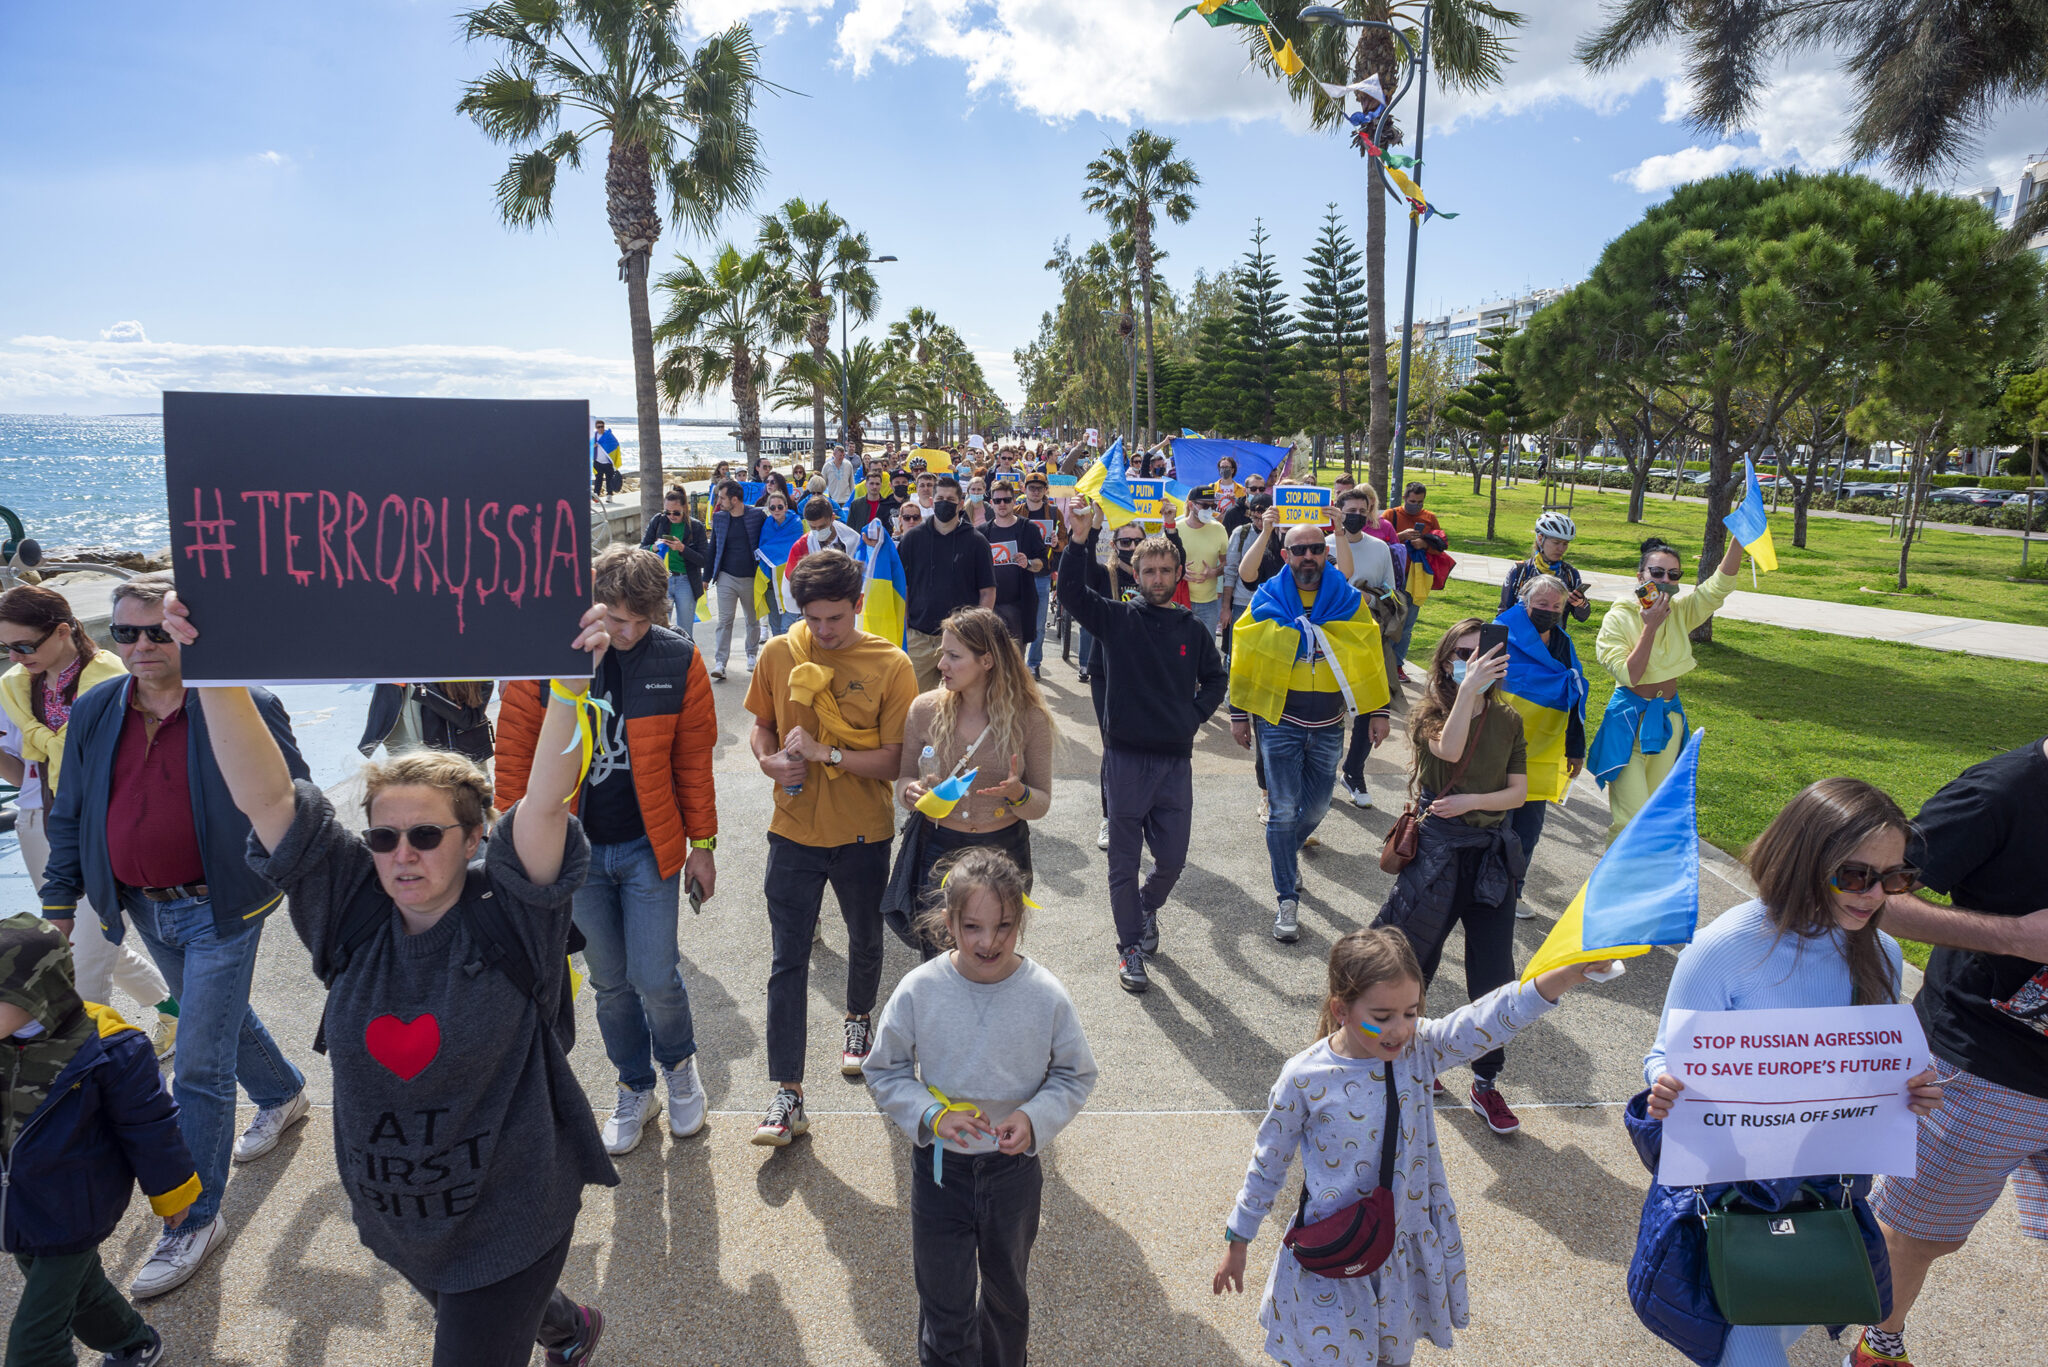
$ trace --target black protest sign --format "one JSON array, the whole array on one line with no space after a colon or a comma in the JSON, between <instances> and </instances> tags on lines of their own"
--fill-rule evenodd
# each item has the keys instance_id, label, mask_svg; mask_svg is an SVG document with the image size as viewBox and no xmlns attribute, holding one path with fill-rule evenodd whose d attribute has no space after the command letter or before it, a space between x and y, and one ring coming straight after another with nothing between
<instances>
[{"instance_id":1,"label":"black protest sign","mask_svg":"<svg viewBox=\"0 0 2048 1367\"><path fill-rule=\"evenodd\" d=\"M588 485L589 408L583 401L518 401L179 393L162 396L174 577L201 639L182 656L187 683L419 681L589 676L588 656L570 647L590 602L591 518Z\"/></svg>"}]
</instances>

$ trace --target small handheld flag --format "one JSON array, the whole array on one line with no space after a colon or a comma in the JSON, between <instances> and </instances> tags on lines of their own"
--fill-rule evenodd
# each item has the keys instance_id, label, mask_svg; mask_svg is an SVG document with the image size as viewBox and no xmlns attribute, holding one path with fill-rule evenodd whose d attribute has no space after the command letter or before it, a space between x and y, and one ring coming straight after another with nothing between
<instances>
[{"instance_id":1,"label":"small handheld flag","mask_svg":"<svg viewBox=\"0 0 2048 1367\"><path fill-rule=\"evenodd\" d=\"M1772 536L1769 528L1761 486L1752 462L1745 456L1746 490L1742 501L1725 516L1724 525L1728 532L1748 550L1754 561L1753 580L1756 570L1775 571L1778 567Z\"/></svg>"},{"instance_id":2,"label":"small handheld flag","mask_svg":"<svg viewBox=\"0 0 2048 1367\"><path fill-rule=\"evenodd\" d=\"M979 769L974 769L961 776L949 778L933 786L915 804L918 811L934 821L944 819L967 795Z\"/></svg>"},{"instance_id":3,"label":"small handheld flag","mask_svg":"<svg viewBox=\"0 0 2048 1367\"><path fill-rule=\"evenodd\" d=\"M1524 971L1522 983L1555 968L1645 955L1652 946L1688 943L1696 932L1699 908L1699 845L1696 802L1698 758L1704 732L1695 730L1669 775L1614 841Z\"/></svg>"}]
</instances>

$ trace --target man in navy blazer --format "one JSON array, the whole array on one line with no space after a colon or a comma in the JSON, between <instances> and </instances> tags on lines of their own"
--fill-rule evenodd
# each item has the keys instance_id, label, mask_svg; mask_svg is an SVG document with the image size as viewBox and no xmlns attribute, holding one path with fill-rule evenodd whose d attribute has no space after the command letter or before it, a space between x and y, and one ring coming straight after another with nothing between
<instances>
[{"instance_id":1,"label":"man in navy blazer","mask_svg":"<svg viewBox=\"0 0 2048 1367\"><path fill-rule=\"evenodd\" d=\"M746 620L744 652L749 672L754 669L759 649L759 616L755 601L756 558L766 514L759 508L747 507L743 485L730 479L717 487L717 508L711 519L711 551L709 563L717 585L718 615L710 678L715 682L725 680L736 608L743 608Z\"/></svg>"},{"instance_id":2,"label":"man in navy blazer","mask_svg":"<svg viewBox=\"0 0 2048 1367\"><path fill-rule=\"evenodd\" d=\"M68 934L80 894L89 895L104 934L118 944L131 926L139 933L181 1006L174 1076L180 1128L198 1169L202 1190L178 1228L167 1228L130 1290L138 1300L162 1295L187 1281L227 1237L219 1207L231 1164L263 1157L310 1109L303 1076L274 1041L248 1001L263 922L282 903L282 893L248 866L249 828L218 770L202 712L183 683L180 648L160 626L171 577L162 573L126 580L114 588L110 635L130 674L103 681L76 700L67 730L63 781L48 820L50 852L41 893L44 916ZM281 702L265 689L250 690L295 779L310 777ZM258 1110L239 1140L233 1134L238 1081Z\"/></svg>"}]
</instances>

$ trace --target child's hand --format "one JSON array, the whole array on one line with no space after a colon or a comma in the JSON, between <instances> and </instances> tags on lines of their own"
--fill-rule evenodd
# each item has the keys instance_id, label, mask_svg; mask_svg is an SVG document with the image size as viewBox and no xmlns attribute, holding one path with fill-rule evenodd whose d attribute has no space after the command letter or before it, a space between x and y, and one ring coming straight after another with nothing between
<instances>
[{"instance_id":1,"label":"child's hand","mask_svg":"<svg viewBox=\"0 0 2048 1367\"><path fill-rule=\"evenodd\" d=\"M1534 981L1538 991L1548 1001L1555 1003L1566 992L1587 982L1589 972L1604 972L1621 967L1618 961L1600 961L1568 965L1539 974Z\"/></svg>"},{"instance_id":2,"label":"child's hand","mask_svg":"<svg viewBox=\"0 0 2048 1367\"><path fill-rule=\"evenodd\" d=\"M996 1131L980 1111L949 1111L938 1118L933 1127L935 1134L941 1139L964 1149L973 1137L995 1135Z\"/></svg>"},{"instance_id":3,"label":"child's hand","mask_svg":"<svg viewBox=\"0 0 2048 1367\"><path fill-rule=\"evenodd\" d=\"M170 1229L175 1229L181 1226L186 1219L190 1209L190 1203L188 1205L174 1213L163 1217L165 1228Z\"/></svg>"},{"instance_id":4,"label":"child's hand","mask_svg":"<svg viewBox=\"0 0 2048 1367\"><path fill-rule=\"evenodd\" d=\"M1014 1112L995 1128L999 1151L1006 1154L1017 1154L1026 1152L1032 1145L1035 1137L1031 1120L1027 1114L1020 1110Z\"/></svg>"},{"instance_id":5,"label":"child's hand","mask_svg":"<svg viewBox=\"0 0 2048 1367\"><path fill-rule=\"evenodd\" d=\"M1650 1118L1660 1121L1666 1120L1675 1101L1685 1086L1682 1082L1666 1072L1660 1075L1651 1089L1646 1109Z\"/></svg>"},{"instance_id":6,"label":"child's hand","mask_svg":"<svg viewBox=\"0 0 2048 1367\"><path fill-rule=\"evenodd\" d=\"M1934 1070L1929 1068L1908 1081L1909 1107L1918 1116L1927 1116L1940 1107L1943 1099L1943 1089Z\"/></svg>"},{"instance_id":7,"label":"child's hand","mask_svg":"<svg viewBox=\"0 0 2048 1367\"><path fill-rule=\"evenodd\" d=\"M1228 1241L1226 1254L1213 1275L1212 1284L1212 1294L1222 1294L1226 1288L1242 1293L1248 1245L1234 1241Z\"/></svg>"}]
</instances>

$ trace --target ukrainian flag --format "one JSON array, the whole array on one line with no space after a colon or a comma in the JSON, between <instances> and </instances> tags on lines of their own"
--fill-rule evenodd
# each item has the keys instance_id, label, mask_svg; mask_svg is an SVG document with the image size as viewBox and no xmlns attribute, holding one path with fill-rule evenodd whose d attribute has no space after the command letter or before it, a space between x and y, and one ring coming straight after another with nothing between
<instances>
[{"instance_id":1,"label":"ukrainian flag","mask_svg":"<svg viewBox=\"0 0 2048 1367\"><path fill-rule=\"evenodd\" d=\"M592 440L592 463L594 467L601 460L608 460L614 468L619 468L621 464L619 454L620 442L608 428Z\"/></svg>"},{"instance_id":2,"label":"ukrainian flag","mask_svg":"<svg viewBox=\"0 0 2048 1367\"><path fill-rule=\"evenodd\" d=\"M1752 462L1745 456L1747 486L1743 500L1724 517L1724 525L1728 532L1745 547L1753 558L1757 569L1768 572L1778 568L1772 536L1768 524L1762 490Z\"/></svg>"},{"instance_id":3,"label":"ukrainian flag","mask_svg":"<svg viewBox=\"0 0 2048 1367\"><path fill-rule=\"evenodd\" d=\"M893 540L885 534L866 548L864 557L866 576L863 602L859 616L859 624L862 630L886 640L900 649L904 646L907 611L907 582L899 551Z\"/></svg>"},{"instance_id":4,"label":"ukrainian flag","mask_svg":"<svg viewBox=\"0 0 2048 1367\"><path fill-rule=\"evenodd\" d=\"M972 783L978 773L978 767L959 776L946 779L930 789L915 804L918 811L935 821L945 819L970 792Z\"/></svg>"},{"instance_id":5,"label":"ukrainian flag","mask_svg":"<svg viewBox=\"0 0 2048 1367\"><path fill-rule=\"evenodd\" d=\"M786 563L796 540L807 530L804 519L792 512L787 514L780 525L772 517L765 520L759 538L755 595L757 613L765 615L773 604L788 608L783 595L783 585Z\"/></svg>"},{"instance_id":6,"label":"ukrainian flag","mask_svg":"<svg viewBox=\"0 0 2048 1367\"><path fill-rule=\"evenodd\" d=\"M1129 486L1127 467L1124 458L1121 438L1118 438L1096 464L1077 481L1075 492L1090 498L1103 509L1106 525L1112 529L1140 519L1135 498ZM1182 511L1183 500L1174 496L1178 486L1169 481L1164 502L1173 506L1176 516Z\"/></svg>"},{"instance_id":7,"label":"ukrainian flag","mask_svg":"<svg viewBox=\"0 0 2048 1367\"><path fill-rule=\"evenodd\" d=\"M1670 774L1611 845L1521 976L1524 983L1554 968L1645 955L1652 946L1689 943L1697 929L1699 865L1696 801L1697 767L1703 732L1695 729Z\"/></svg>"},{"instance_id":8,"label":"ukrainian flag","mask_svg":"<svg viewBox=\"0 0 2048 1367\"><path fill-rule=\"evenodd\" d=\"M1570 721L1575 714L1583 727L1588 684L1568 634L1564 634L1567 662L1558 662L1532 624L1520 603L1499 614L1495 622L1508 626L1508 673L1501 686L1504 699L1523 717L1527 757L1528 799L1563 803L1569 783L1569 768L1565 753Z\"/></svg>"}]
</instances>

